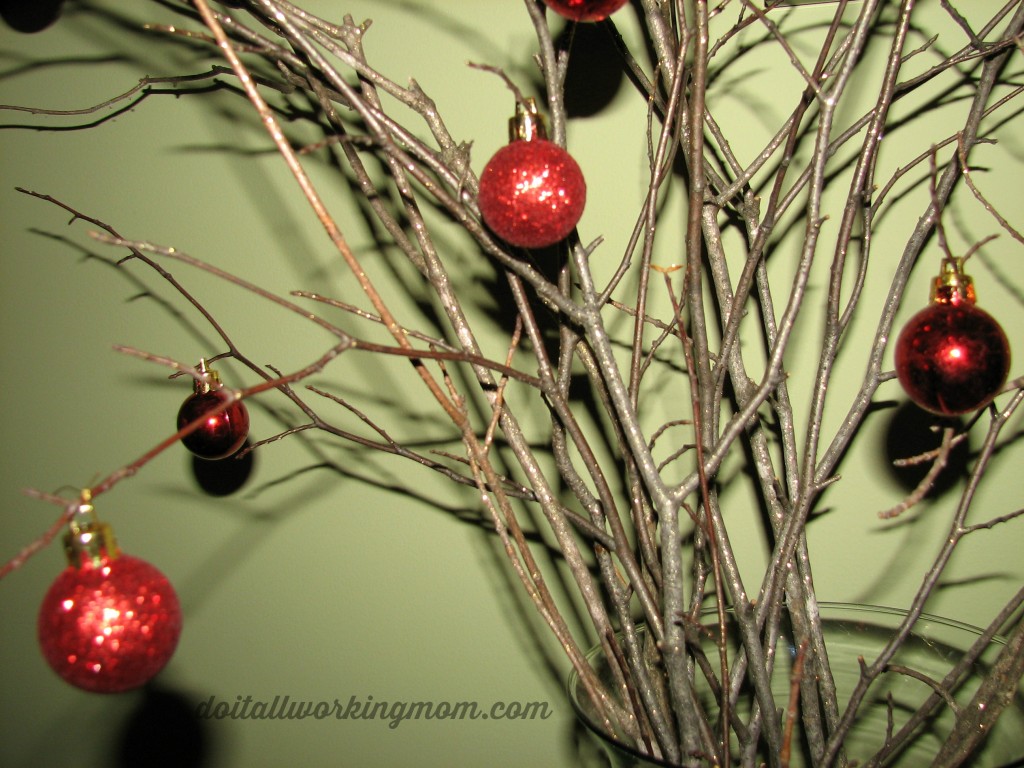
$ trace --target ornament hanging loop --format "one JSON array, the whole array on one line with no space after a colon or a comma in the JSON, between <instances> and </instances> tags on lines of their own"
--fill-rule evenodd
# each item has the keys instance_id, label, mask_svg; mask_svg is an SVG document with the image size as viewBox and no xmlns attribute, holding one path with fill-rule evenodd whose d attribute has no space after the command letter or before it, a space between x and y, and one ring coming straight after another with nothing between
<instances>
[{"instance_id":1,"label":"ornament hanging loop","mask_svg":"<svg viewBox=\"0 0 1024 768\"><path fill-rule=\"evenodd\" d=\"M956 257L948 256L943 258L939 274L934 280L931 291L931 299L932 303L957 305L965 303L972 304L976 303L976 297L973 279L964 272L964 257Z\"/></svg>"},{"instance_id":2,"label":"ornament hanging loop","mask_svg":"<svg viewBox=\"0 0 1024 768\"><path fill-rule=\"evenodd\" d=\"M510 141L522 140L547 139L547 130L543 115L539 111L534 97L527 97L520 101L517 99L515 115L509 119L509 137Z\"/></svg>"},{"instance_id":3,"label":"ornament hanging loop","mask_svg":"<svg viewBox=\"0 0 1024 768\"><path fill-rule=\"evenodd\" d=\"M218 372L207 365L205 358L201 358L196 369L200 376L194 380L193 388L195 393L201 395L221 388L221 382Z\"/></svg>"},{"instance_id":4,"label":"ornament hanging loop","mask_svg":"<svg viewBox=\"0 0 1024 768\"><path fill-rule=\"evenodd\" d=\"M98 519L92 504L88 502L90 495L85 492L81 503L69 522L69 529L63 539L65 554L70 565L76 567L82 567L88 564L98 567L103 559L111 560L117 557L120 553L112 528Z\"/></svg>"}]
</instances>

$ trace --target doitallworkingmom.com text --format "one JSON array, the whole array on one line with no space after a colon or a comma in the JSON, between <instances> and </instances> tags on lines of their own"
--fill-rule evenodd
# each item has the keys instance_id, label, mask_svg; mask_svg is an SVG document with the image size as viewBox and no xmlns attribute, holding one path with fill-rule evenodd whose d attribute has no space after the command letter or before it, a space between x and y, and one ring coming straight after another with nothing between
<instances>
[{"instance_id":1,"label":"doitallworkingmom.com text","mask_svg":"<svg viewBox=\"0 0 1024 768\"><path fill-rule=\"evenodd\" d=\"M258 699L252 696L236 695L233 702L213 695L196 705L195 714L200 719L276 720L385 720L389 728L395 729L405 720L547 720L553 713L548 702L510 702L498 701L485 705L472 701L424 701L376 700L371 694L361 698L353 695L346 702L336 697L333 701L323 700L293 699L289 696L276 695L271 699Z\"/></svg>"}]
</instances>

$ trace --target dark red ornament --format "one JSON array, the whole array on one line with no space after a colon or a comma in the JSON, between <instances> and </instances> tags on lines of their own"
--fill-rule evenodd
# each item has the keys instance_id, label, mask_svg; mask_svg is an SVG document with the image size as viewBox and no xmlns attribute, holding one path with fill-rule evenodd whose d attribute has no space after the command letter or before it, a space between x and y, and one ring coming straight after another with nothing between
<instances>
[{"instance_id":1,"label":"dark red ornament","mask_svg":"<svg viewBox=\"0 0 1024 768\"><path fill-rule=\"evenodd\" d=\"M95 521L91 505L83 504L64 541L69 564L52 584L42 602L37 624L40 647L48 664L65 682L87 691L101 693L117 693L141 687L162 670L173 654L180 635L182 620L180 605L175 591L165 576L149 563L134 557L120 554L109 526Z\"/></svg>"},{"instance_id":2,"label":"dark red ornament","mask_svg":"<svg viewBox=\"0 0 1024 768\"><path fill-rule=\"evenodd\" d=\"M216 371L207 368L204 361L200 361L199 370L203 376L195 381L193 394L186 399L178 411L177 426L179 430L196 420L205 417L203 423L183 438L182 442L189 451L203 459L216 460L231 456L241 448L248 435L250 417L242 400L233 400L234 395L223 389ZM226 403L230 403L218 411Z\"/></svg>"},{"instance_id":3,"label":"dark red ornament","mask_svg":"<svg viewBox=\"0 0 1024 768\"><path fill-rule=\"evenodd\" d=\"M931 304L911 318L900 333L895 348L895 367L899 381L910 398L922 408L942 416L953 416L972 412L989 404L1006 382L1010 365L1010 351L1007 337L997 321L975 305L973 282L962 270L962 260L946 258L941 271L933 286Z\"/></svg>"},{"instance_id":4,"label":"dark red ornament","mask_svg":"<svg viewBox=\"0 0 1024 768\"><path fill-rule=\"evenodd\" d=\"M543 0L547 6L562 16L571 20L590 22L603 20L626 4L627 0Z\"/></svg>"},{"instance_id":5,"label":"dark red ornament","mask_svg":"<svg viewBox=\"0 0 1024 768\"><path fill-rule=\"evenodd\" d=\"M532 99L528 99L525 104L517 104L517 111L510 123L511 142L496 153L487 164L480 178L478 202L484 221L497 235L510 244L525 248L543 248L559 242L572 232L582 215L586 199L586 184L578 164L564 149L545 138L543 122Z\"/></svg>"}]
</instances>

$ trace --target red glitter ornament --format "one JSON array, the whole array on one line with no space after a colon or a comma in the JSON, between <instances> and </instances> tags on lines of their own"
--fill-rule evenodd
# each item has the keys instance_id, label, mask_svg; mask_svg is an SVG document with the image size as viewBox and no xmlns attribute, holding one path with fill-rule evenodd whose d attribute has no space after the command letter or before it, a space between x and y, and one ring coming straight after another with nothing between
<instances>
[{"instance_id":1,"label":"red glitter ornament","mask_svg":"<svg viewBox=\"0 0 1024 768\"><path fill-rule=\"evenodd\" d=\"M43 600L38 617L38 638L45 660L59 676L72 685L90 692L118 693L142 686L163 669L176 648L182 624L180 604L173 588L165 576L149 563L134 557L120 554L109 527L95 520L91 505L83 504L65 539L69 565L52 584Z\"/></svg>"},{"instance_id":2,"label":"red glitter ornament","mask_svg":"<svg viewBox=\"0 0 1024 768\"><path fill-rule=\"evenodd\" d=\"M485 223L502 239L513 245L526 248L543 248L561 241L571 233L582 215L586 199L586 184L578 164L564 149L544 138L543 122L532 99L528 99L525 104L517 104L517 112L510 122L511 142L496 153L487 164L480 178L478 203Z\"/></svg>"},{"instance_id":3,"label":"red glitter ornament","mask_svg":"<svg viewBox=\"0 0 1024 768\"><path fill-rule=\"evenodd\" d=\"M588 22L599 21L604 19L625 5L628 0L543 0L547 6L562 16L571 20Z\"/></svg>"},{"instance_id":4,"label":"red glitter ornament","mask_svg":"<svg viewBox=\"0 0 1024 768\"><path fill-rule=\"evenodd\" d=\"M181 429L195 420L206 417L202 424L182 439L182 444L195 455L208 460L224 459L240 450L248 435L250 417L242 400L236 400L218 412L213 411L232 400L233 395L223 390L217 372L207 368L205 362L201 360L198 369L204 376L195 381L193 394L185 400L179 410L177 418L177 429Z\"/></svg>"},{"instance_id":5,"label":"red glitter ornament","mask_svg":"<svg viewBox=\"0 0 1024 768\"><path fill-rule=\"evenodd\" d=\"M962 260L948 258L943 260L942 271L933 286L931 304L911 318L900 333L895 348L895 366L898 379L911 400L924 409L942 416L952 416L972 412L989 404L1007 380L1010 364L1009 342L1001 326L986 312L976 306L972 279L962 271Z\"/></svg>"}]
</instances>

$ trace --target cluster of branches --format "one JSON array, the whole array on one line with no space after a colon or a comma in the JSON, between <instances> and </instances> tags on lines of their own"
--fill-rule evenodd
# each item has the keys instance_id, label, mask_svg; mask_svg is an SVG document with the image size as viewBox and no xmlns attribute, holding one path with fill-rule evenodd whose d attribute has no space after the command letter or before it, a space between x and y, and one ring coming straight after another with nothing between
<instances>
[{"instance_id":1,"label":"cluster of branches","mask_svg":"<svg viewBox=\"0 0 1024 768\"><path fill-rule=\"evenodd\" d=\"M1019 52L1024 2L1014 0L971 22L946 0L940 10L957 32L955 45L920 32L914 0L840 2L815 37L818 50L810 64L792 40L803 31L792 9L745 0L641 0L628 9L643 32L640 50L629 46L611 19L601 23L613 40L637 97L647 106L648 189L635 205L633 233L613 269L597 274L590 258L606 245L576 235L547 254L522 252L496 239L480 221L469 143L451 135L434 100L414 81L404 86L383 75L363 53L368 23L326 21L283 0L194 1L174 6L193 23L150 30L223 58L210 72L171 79L180 84L233 75L362 293L335 300L307 290L281 296L173 248L123 237L113 228L63 202L53 201L98 227L98 240L130 250L123 263L144 263L193 304L224 344L209 360L229 358L248 368L257 383L234 391L241 399L276 390L302 414L300 423L251 447L313 429L420 465L477 490L484 512L527 596L569 657L600 721L641 750L674 765L787 763L796 724L813 765L835 765L870 689L888 671L964 537L1020 515L968 522L971 503L1009 420L1024 398L1019 378L969 424L987 431L947 531L901 623L877 658L865 660L848 702L836 695L813 581L806 527L884 383L894 377L882 363L911 272L928 243L942 238L942 213L955 189L964 188L991 214L992 227L1023 240L972 179L970 158L992 116L1012 112L1022 90L1005 75ZM164 265L182 261L299 315L335 340L320 357L290 374L256 363ZM451 425L451 444L426 452L392 435L386 420L307 380L337 359L365 353L405 357L415 379ZM908 721L881 737L872 766L905 747L938 708L948 706L991 637L1009 631L1012 642L973 706L960 711L939 763L957 765L977 746L987 721L1021 677L1021 589ZM387 302L374 276L354 252L306 169L317 157L328 157L351 173L365 210L418 277L410 289L436 307L435 325L414 328ZM854 318L865 311L872 238L879 221L912 171L929 180L929 196L899 255L872 272L875 284L888 280L872 341L860 351L864 376L838 427L828 427L824 406ZM746 127L721 121L709 98L727 70L752 50L774 49L783 73L803 84L792 106L751 159L741 159L731 143ZM512 310L502 353L489 353L436 243L436 210L469 235L508 286ZM759 584L747 584L723 515L717 473L729 456L750 463L749 482L763 510L770 552ZM598 677L535 557L524 521L540 513L610 670L610 684ZM956 123L885 178L877 174L883 136L909 131L928 111L894 117L898 103L925 91L958 107ZM536 56L553 141L566 142L565 78L572 51L555 40L543 4L526 0L522 7L536 31ZM663 204L670 186L687 199L681 264L659 265L657 244L674 210ZM690 401L685 420L651 423L656 401L646 385L667 373ZM777 646L787 631L800 659L787 701L771 686ZM916 459L933 465L921 487L887 515L899 514L921 499L963 432L949 427L936 451ZM191 425L83 492L86 501L110 490L196 425ZM299 103L323 140L297 148L281 121L282 111ZM815 359L789 350L797 324L821 322ZM785 232L799 231L796 263L774 274L769 259ZM863 115L839 122L853 86L875 94ZM8 571L55 535L78 506L50 496L66 509L49 533L6 567ZM821 301L807 299L814 264L828 264L829 285ZM539 408L551 418L547 434L531 436L522 419ZM191 365L135 350L123 350L198 377ZM808 382L809 403L794 403L789 386L796 375ZM157 81L147 80L102 108L134 100ZM867 49L886 48L882 70L868 69ZM344 428L337 410L356 418L363 431ZM579 387L598 416L583 418ZM371 341L370 327L387 331L388 342ZM823 239L823 223L831 217L837 234Z\"/></svg>"}]
</instances>

